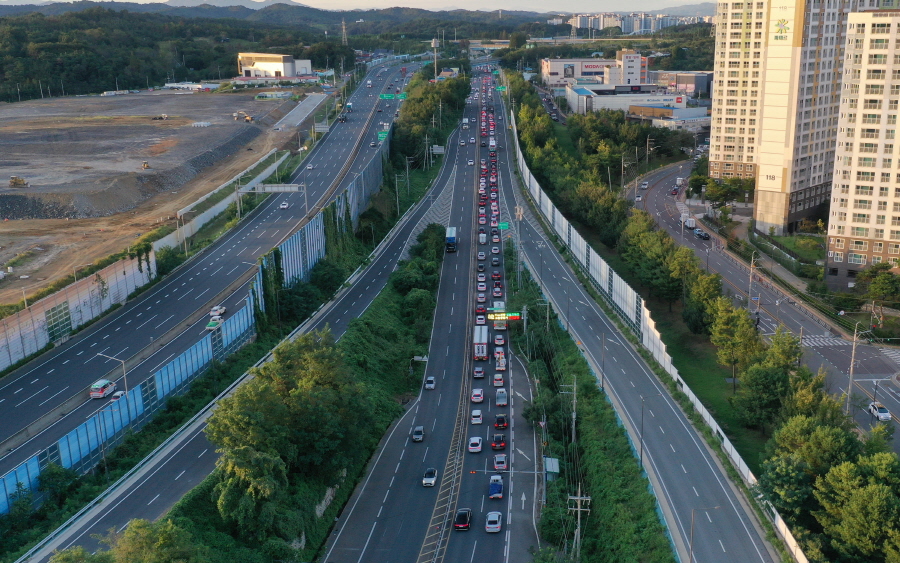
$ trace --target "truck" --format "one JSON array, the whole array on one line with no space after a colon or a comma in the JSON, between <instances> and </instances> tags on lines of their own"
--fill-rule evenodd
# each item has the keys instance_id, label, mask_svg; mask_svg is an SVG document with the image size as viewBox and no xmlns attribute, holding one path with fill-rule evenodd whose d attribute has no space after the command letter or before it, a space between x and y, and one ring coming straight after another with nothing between
<instances>
[{"instance_id":1,"label":"truck","mask_svg":"<svg viewBox=\"0 0 900 563\"><path fill-rule=\"evenodd\" d=\"M404 78L406 77L407 71L407 67L401 67L400 71L401 73L401 77Z\"/></svg>"},{"instance_id":2,"label":"truck","mask_svg":"<svg viewBox=\"0 0 900 563\"><path fill-rule=\"evenodd\" d=\"M496 371L506 371L507 360L506 359L504 350L501 348L497 348L495 351L495 365Z\"/></svg>"},{"instance_id":3,"label":"truck","mask_svg":"<svg viewBox=\"0 0 900 563\"><path fill-rule=\"evenodd\" d=\"M503 480L501 475L493 475L490 477L489 490L489 499L503 499Z\"/></svg>"},{"instance_id":4,"label":"truck","mask_svg":"<svg viewBox=\"0 0 900 563\"><path fill-rule=\"evenodd\" d=\"M456 252L457 248L457 244L456 227L447 227L446 234L446 252Z\"/></svg>"},{"instance_id":5,"label":"truck","mask_svg":"<svg viewBox=\"0 0 900 563\"><path fill-rule=\"evenodd\" d=\"M353 105L352 102L348 102L345 107L346 113L352 113L353 109Z\"/></svg>"},{"instance_id":6,"label":"truck","mask_svg":"<svg viewBox=\"0 0 900 563\"><path fill-rule=\"evenodd\" d=\"M679 176L676 180L675 185L680 188L681 187L684 185L684 178L680 177Z\"/></svg>"},{"instance_id":7,"label":"truck","mask_svg":"<svg viewBox=\"0 0 900 563\"><path fill-rule=\"evenodd\" d=\"M475 326L473 339L474 347L474 360L479 360L484 361L488 359L488 330L487 326L482 325L480 326Z\"/></svg>"},{"instance_id":8,"label":"truck","mask_svg":"<svg viewBox=\"0 0 900 563\"><path fill-rule=\"evenodd\" d=\"M684 221L684 226L689 229L694 229L696 226L696 220L692 217L685 217L683 223Z\"/></svg>"},{"instance_id":9,"label":"truck","mask_svg":"<svg viewBox=\"0 0 900 563\"><path fill-rule=\"evenodd\" d=\"M464 129L464 130L469 128L469 119L467 118L463 118L462 121L462 129Z\"/></svg>"},{"instance_id":10,"label":"truck","mask_svg":"<svg viewBox=\"0 0 900 563\"><path fill-rule=\"evenodd\" d=\"M489 142L489 150L492 152L496 151L496 147L497 147L496 141L494 137L490 137Z\"/></svg>"},{"instance_id":11,"label":"truck","mask_svg":"<svg viewBox=\"0 0 900 563\"><path fill-rule=\"evenodd\" d=\"M481 245L487 244L487 234L485 233L479 233L479 244L483 244Z\"/></svg>"},{"instance_id":12,"label":"truck","mask_svg":"<svg viewBox=\"0 0 900 563\"><path fill-rule=\"evenodd\" d=\"M501 301L494 301L493 304L494 314L498 316L504 316L500 319L495 318L494 323L494 330L507 330L507 321L504 315L497 315L499 314L505 313L505 302Z\"/></svg>"},{"instance_id":13,"label":"truck","mask_svg":"<svg viewBox=\"0 0 900 563\"><path fill-rule=\"evenodd\" d=\"M368 88L372 88L372 82L371 80L367 80L366 87Z\"/></svg>"}]
</instances>

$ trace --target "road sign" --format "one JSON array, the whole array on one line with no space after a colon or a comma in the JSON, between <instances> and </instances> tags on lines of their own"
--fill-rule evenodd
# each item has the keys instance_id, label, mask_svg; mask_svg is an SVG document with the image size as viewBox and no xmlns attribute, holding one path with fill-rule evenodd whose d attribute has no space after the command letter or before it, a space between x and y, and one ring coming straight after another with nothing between
<instances>
[{"instance_id":1,"label":"road sign","mask_svg":"<svg viewBox=\"0 0 900 563\"><path fill-rule=\"evenodd\" d=\"M496 89L498 91L506 91L507 89L507 87L505 86L497 86Z\"/></svg>"},{"instance_id":2,"label":"road sign","mask_svg":"<svg viewBox=\"0 0 900 563\"><path fill-rule=\"evenodd\" d=\"M380 140L384 140L387 138L388 134L388 132L386 131L380 131L382 132L378 132L378 139Z\"/></svg>"},{"instance_id":3,"label":"road sign","mask_svg":"<svg viewBox=\"0 0 900 563\"><path fill-rule=\"evenodd\" d=\"M507 320L521 320L521 312L507 312L506 315Z\"/></svg>"},{"instance_id":4,"label":"road sign","mask_svg":"<svg viewBox=\"0 0 900 563\"><path fill-rule=\"evenodd\" d=\"M405 91L397 96L399 100L400 99L403 100L407 99L407 94Z\"/></svg>"},{"instance_id":5,"label":"road sign","mask_svg":"<svg viewBox=\"0 0 900 563\"><path fill-rule=\"evenodd\" d=\"M507 222L500 222L499 225L499 229L503 230L508 229L509 229L509 223Z\"/></svg>"},{"instance_id":6,"label":"road sign","mask_svg":"<svg viewBox=\"0 0 900 563\"><path fill-rule=\"evenodd\" d=\"M759 297L757 297L759 296L755 297L750 298L754 301L759 301Z\"/></svg>"},{"instance_id":7,"label":"road sign","mask_svg":"<svg viewBox=\"0 0 900 563\"><path fill-rule=\"evenodd\" d=\"M521 312L496 312L494 313L489 313L487 316L487 320L493 321L516 320L521 320Z\"/></svg>"},{"instance_id":8,"label":"road sign","mask_svg":"<svg viewBox=\"0 0 900 563\"><path fill-rule=\"evenodd\" d=\"M495 70L491 73L494 75L499 75L499 71L497 70Z\"/></svg>"}]
</instances>

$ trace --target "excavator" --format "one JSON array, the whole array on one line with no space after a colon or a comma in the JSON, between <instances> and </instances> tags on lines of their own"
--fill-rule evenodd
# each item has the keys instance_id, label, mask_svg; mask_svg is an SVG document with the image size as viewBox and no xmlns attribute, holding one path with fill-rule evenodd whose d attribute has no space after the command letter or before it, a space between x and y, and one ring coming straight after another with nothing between
<instances>
[{"instance_id":1,"label":"excavator","mask_svg":"<svg viewBox=\"0 0 900 563\"><path fill-rule=\"evenodd\" d=\"M243 116L243 120L247 123L252 123L253 121L253 117L245 112L244 111L240 111L233 114L234 119L239 120Z\"/></svg>"},{"instance_id":2,"label":"excavator","mask_svg":"<svg viewBox=\"0 0 900 563\"><path fill-rule=\"evenodd\" d=\"M23 178L19 176L10 176L9 187L12 188L25 188L29 187L29 183Z\"/></svg>"}]
</instances>

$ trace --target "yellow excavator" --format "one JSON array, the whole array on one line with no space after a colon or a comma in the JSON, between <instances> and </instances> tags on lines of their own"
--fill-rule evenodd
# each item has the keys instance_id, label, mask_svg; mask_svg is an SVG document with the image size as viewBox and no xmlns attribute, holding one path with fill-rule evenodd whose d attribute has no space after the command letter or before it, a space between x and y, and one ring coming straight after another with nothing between
<instances>
[{"instance_id":1,"label":"yellow excavator","mask_svg":"<svg viewBox=\"0 0 900 563\"><path fill-rule=\"evenodd\" d=\"M244 111L240 111L233 114L234 120L239 120L242 116L244 121L248 123L252 123L253 121L253 117L245 112Z\"/></svg>"},{"instance_id":2,"label":"yellow excavator","mask_svg":"<svg viewBox=\"0 0 900 563\"><path fill-rule=\"evenodd\" d=\"M142 164L142 169L149 169L151 168L148 161L143 161Z\"/></svg>"},{"instance_id":3,"label":"yellow excavator","mask_svg":"<svg viewBox=\"0 0 900 563\"><path fill-rule=\"evenodd\" d=\"M25 188L29 187L29 183L23 178L19 176L10 176L9 187L12 188Z\"/></svg>"}]
</instances>

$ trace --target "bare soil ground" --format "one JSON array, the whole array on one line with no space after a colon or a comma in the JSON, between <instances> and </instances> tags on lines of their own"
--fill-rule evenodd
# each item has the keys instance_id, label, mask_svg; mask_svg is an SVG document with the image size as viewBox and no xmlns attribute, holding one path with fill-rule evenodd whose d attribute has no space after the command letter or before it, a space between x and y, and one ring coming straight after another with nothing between
<instances>
[{"instance_id":1,"label":"bare soil ground","mask_svg":"<svg viewBox=\"0 0 900 563\"><path fill-rule=\"evenodd\" d=\"M18 190L6 189L6 178L0 178L0 264L5 264L21 253L30 252L0 284L0 304L21 301L23 288L28 295L81 266L127 248L135 238L165 223L174 224L175 212L244 170L272 148L282 148L296 139L295 131L275 132L270 125L290 109L283 101L253 102L251 94L189 95L147 93L121 97L65 98L0 106L0 169L27 178L32 187ZM26 214L10 217L10 206L2 203L4 194L58 203L67 213ZM257 126L233 121L232 112L245 110L263 123ZM152 189L143 189L135 180L141 175L163 177ZM230 139L229 151L212 151L208 149ZM148 160L153 169L139 172L142 160ZM150 116L166 113L169 120L151 121ZM197 121L210 123L210 127L192 127ZM210 162L196 162L200 156ZM31 212L42 206L30 205Z\"/></svg>"}]
</instances>

